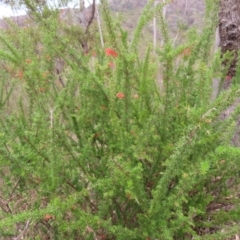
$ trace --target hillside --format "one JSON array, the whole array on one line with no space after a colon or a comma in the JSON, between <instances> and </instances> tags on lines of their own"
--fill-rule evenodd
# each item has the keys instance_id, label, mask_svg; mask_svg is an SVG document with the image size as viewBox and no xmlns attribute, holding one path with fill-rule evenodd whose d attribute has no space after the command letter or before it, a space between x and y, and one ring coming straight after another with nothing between
<instances>
[{"instance_id":1,"label":"hillside","mask_svg":"<svg viewBox=\"0 0 240 240\"><path fill-rule=\"evenodd\" d=\"M202 28L205 8L204 0L176 0L168 4L166 10L166 16L170 34L172 38L180 42L181 42L187 29L194 26L198 28ZM122 13L123 25L130 34L135 27L139 17L144 7L148 1L146 0L141 0L137 1L133 0L120 0L122 1L114 0L109 1L110 8L113 13L117 14ZM143 36L147 42L152 41L153 25L152 20L145 29ZM157 35L158 40L161 40L161 34L159 31Z\"/></svg>"},{"instance_id":2,"label":"hillside","mask_svg":"<svg viewBox=\"0 0 240 240\"><path fill-rule=\"evenodd\" d=\"M192 26L201 27L203 22L202 21L204 15L204 11L205 7L204 0L175 0L167 5L166 12L167 21L173 37L178 33L178 37L181 37L181 32L187 29ZM139 1L131 0L109 0L109 5L112 12L117 15L122 14L123 26L131 33L132 29L135 27L141 12L148 1L146 0L137 0ZM20 26L26 26L27 20L26 14L21 16L13 17L7 19L14 22ZM0 28L5 28L8 24L6 20L0 18ZM150 34L152 34L152 22L150 22L146 31ZM160 33L158 37L160 40ZM89 12L90 6L87 11Z\"/></svg>"}]
</instances>

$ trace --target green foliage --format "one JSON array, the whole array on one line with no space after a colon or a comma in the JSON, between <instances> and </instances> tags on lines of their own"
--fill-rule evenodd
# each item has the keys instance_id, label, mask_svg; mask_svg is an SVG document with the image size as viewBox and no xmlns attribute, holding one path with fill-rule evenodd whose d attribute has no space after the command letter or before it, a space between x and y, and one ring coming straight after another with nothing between
<instances>
[{"instance_id":1,"label":"green foliage","mask_svg":"<svg viewBox=\"0 0 240 240\"><path fill-rule=\"evenodd\" d=\"M227 90L220 93L216 99L212 100L212 80L221 67L220 54L209 56L214 30L214 21L208 21L201 33L191 29L184 44L174 47L168 36L167 27L161 14L160 24L165 41L163 46L155 51L149 46L145 54L140 56L137 51L141 31L154 14L162 9L162 4L149 12L151 1L146 7L136 29L133 40L129 43L127 34L111 16L106 1L102 1L102 13L106 30L105 35L106 49L102 49L99 42L94 37L94 25L89 34L84 35L84 30L58 21L58 14L45 10L46 17L41 19L37 13L33 14L34 25L18 30L13 34L11 30L2 32L0 38L1 50L0 55L2 64L0 102L1 110L0 153L1 185L0 198L0 236L5 238L18 236L21 230L25 239L115 239L119 240L132 239L225 239L236 234L239 210L239 201L236 193L239 189L239 149L231 144L240 108L236 107L227 119L222 118L222 113L231 106L239 96L239 87L237 83ZM82 47L82 38L89 45L88 53ZM215 13L208 1L208 17Z\"/></svg>"}]
</instances>

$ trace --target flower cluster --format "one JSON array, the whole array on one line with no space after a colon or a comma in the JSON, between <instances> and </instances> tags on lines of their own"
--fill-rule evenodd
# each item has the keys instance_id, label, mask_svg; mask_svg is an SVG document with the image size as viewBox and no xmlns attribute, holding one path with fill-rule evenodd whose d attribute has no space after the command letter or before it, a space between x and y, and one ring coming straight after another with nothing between
<instances>
[{"instance_id":1,"label":"flower cluster","mask_svg":"<svg viewBox=\"0 0 240 240\"><path fill-rule=\"evenodd\" d=\"M105 49L105 54L108 56L113 56L115 59L118 55L117 52L114 50L110 48L106 48L108 49Z\"/></svg>"},{"instance_id":2,"label":"flower cluster","mask_svg":"<svg viewBox=\"0 0 240 240\"><path fill-rule=\"evenodd\" d=\"M125 97L124 93L120 92L119 91L116 95L117 98L122 99Z\"/></svg>"}]
</instances>

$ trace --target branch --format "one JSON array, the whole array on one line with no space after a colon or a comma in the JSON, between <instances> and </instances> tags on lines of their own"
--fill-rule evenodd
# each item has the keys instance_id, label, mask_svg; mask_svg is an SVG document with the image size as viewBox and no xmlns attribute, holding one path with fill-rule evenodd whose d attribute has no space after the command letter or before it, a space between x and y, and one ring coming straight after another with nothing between
<instances>
[{"instance_id":1,"label":"branch","mask_svg":"<svg viewBox=\"0 0 240 240\"><path fill-rule=\"evenodd\" d=\"M87 34L89 30L89 28L93 21L95 14L95 3L96 5L95 0L93 0L92 6L92 10L90 19L89 19L85 32L85 34Z\"/></svg>"}]
</instances>

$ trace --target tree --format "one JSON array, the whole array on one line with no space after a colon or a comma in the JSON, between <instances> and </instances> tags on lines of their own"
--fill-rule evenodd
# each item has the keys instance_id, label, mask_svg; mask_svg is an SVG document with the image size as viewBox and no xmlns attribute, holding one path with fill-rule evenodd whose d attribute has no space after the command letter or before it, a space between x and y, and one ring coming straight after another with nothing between
<instances>
[{"instance_id":1,"label":"tree","mask_svg":"<svg viewBox=\"0 0 240 240\"><path fill-rule=\"evenodd\" d=\"M219 45L221 49L222 54L224 54L228 51L232 53L232 57L231 60L225 61L223 63L224 66L228 66L227 73L227 77L225 80L225 88L229 86L230 83L232 78L236 75L236 68L238 56L238 52L240 48L240 28L239 30L240 22L240 5L238 0L221 0L220 2L219 15L219 29L220 43Z\"/></svg>"},{"instance_id":2,"label":"tree","mask_svg":"<svg viewBox=\"0 0 240 240\"><path fill-rule=\"evenodd\" d=\"M221 49L221 53L223 58L222 63L224 69L225 67L225 75L223 75L219 88L219 92L223 89L227 89L233 84L237 82L238 76L238 65L240 45L240 28L239 30L240 22L240 6L238 0L221 0L219 7L219 21L218 30L219 46ZM233 140L233 144L239 146L239 131L236 131ZM226 112L233 111L239 103L239 99L238 98L234 105L229 107ZM226 117L229 115L223 112L223 116ZM227 57L223 55L231 55ZM239 119L238 124L239 126Z\"/></svg>"}]
</instances>

